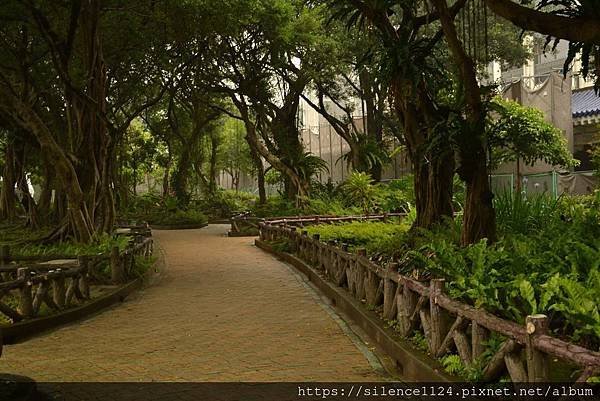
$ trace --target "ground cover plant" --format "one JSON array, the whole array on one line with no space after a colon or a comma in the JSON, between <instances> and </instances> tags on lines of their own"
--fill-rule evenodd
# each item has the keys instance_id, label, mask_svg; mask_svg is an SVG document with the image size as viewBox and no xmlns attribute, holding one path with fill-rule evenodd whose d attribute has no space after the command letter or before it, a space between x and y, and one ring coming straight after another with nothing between
<instances>
[{"instance_id":1,"label":"ground cover plant","mask_svg":"<svg viewBox=\"0 0 600 401\"><path fill-rule=\"evenodd\" d=\"M225 190L220 189L213 194L209 195L197 200L191 202L195 207L212 219L218 219L229 218L237 213L250 211L254 209L258 201L258 196L251 193L243 191Z\"/></svg>"},{"instance_id":2,"label":"ground cover plant","mask_svg":"<svg viewBox=\"0 0 600 401\"><path fill-rule=\"evenodd\" d=\"M113 248L117 247L120 251L124 251L130 243L130 237L117 235L101 234L93 243L81 243L70 240L47 243L43 240L52 230L48 227L33 229L26 227L21 223L13 223L0 225L0 245L8 245L11 257L24 257L42 260L50 258L69 259L76 259L81 256L93 257L102 255L108 256ZM95 268L89 279L100 286L93 290L92 297L99 295L108 288L111 282L111 267L107 259L95 262ZM136 258L130 273L135 278L143 276L155 263L156 258L150 257L148 258ZM4 295L2 303L15 310L19 310L19 299L14 290ZM35 317L44 317L56 313L46 303L42 303ZM8 316L0 313L0 325L8 325L14 323Z\"/></svg>"},{"instance_id":3,"label":"ground cover plant","mask_svg":"<svg viewBox=\"0 0 600 401\"><path fill-rule=\"evenodd\" d=\"M150 224L167 226L168 225L198 225L208 223L208 218L203 212L192 205L185 207L181 207L178 203L176 198L172 197L162 197L158 195L150 193L131 199L127 208L121 214L122 219L134 222L146 222Z\"/></svg>"},{"instance_id":4,"label":"ground cover plant","mask_svg":"<svg viewBox=\"0 0 600 401\"><path fill-rule=\"evenodd\" d=\"M348 244L351 250L355 250L359 248L365 248L369 254L379 253L388 255L397 253L399 249L404 248L407 241L407 233L411 225L402 220L388 223L378 222L357 222L311 226L306 228L310 236L318 233L323 241L335 240L342 244Z\"/></svg>"},{"instance_id":5,"label":"ground cover plant","mask_svg":"<svg viewBox=\"0 0 600 401\"><path fill-rule=\"evenodd\" d=\"M92 244L82 244L68 241L50 244L36 243L22 243L11 247L12 254L18 256L36 256L40 257L53 256L62 256L72 258L82 255L89 255L109 254L112 248L116 246L121 251L127 247L128 243L128 238L124 236L113 236L105 234Z\"/></svg>"},{"instance_id":6,"label":"ground cover plant","mask_svg":"<svg viewBox=\"0 0 600 401\"><path fill-rule=\"evenodd\" d=\"M272 217L302 215L335 215L339 216L383 213L388 212L401 212L408 213L414 209L414 191L411 175L384 183L375 183L369 174L357 172L353 172L346 180L336 185L331 183L323 184L316 182L312 184L311 196L302 197L297 203L278 195L269 197L264 204L256 204L248 210L258 217Z\"/></svg>"},{"instance_id":7,"label":"ground cover plant","mask_svg":"<svg viewBox=\"0 0 600 401\"><path fill-rule=\"evenodd\" d=\"M378 253L400 261L404 272L426 278L433 276L447 278L447 291L450 296L487 310L501 317L522 323L527 315L541 313L548 315L551 329L554 335L572 340L592 349L600 350L600 312L598 302L600 297L600 197L598 191L595 196L581 197L563 197L557 200L541 195L527 198L504 195L496 199L500 236L497 242L490 244L485 240L465 247L460 246L460 218L428 231L409 232L406 223L357 222L309 227L310 234L319 233L324 240L332 239L366 248L371 254Z\"/></svg>"},{"instance_id":8,"label":"ground cover plant","mask_svg":"<svg viewBox=\"0 0 600 401\"><path fill-rule=\"evenodd\" d=\"M49 256L58 256L71 258L75 258L79 255L89 255L108 254L115 245L121 250L124 250L128 243L128 238L123 236L117 236L106 234L100 235L94 243L84 244L73 241L68 241L45 243L44 238L51 232L51 228L43 227L36 229L29 228L19 223L0 225L0 245L8 245L12 256L44 257Z\"/></svg>"}]
</instances>

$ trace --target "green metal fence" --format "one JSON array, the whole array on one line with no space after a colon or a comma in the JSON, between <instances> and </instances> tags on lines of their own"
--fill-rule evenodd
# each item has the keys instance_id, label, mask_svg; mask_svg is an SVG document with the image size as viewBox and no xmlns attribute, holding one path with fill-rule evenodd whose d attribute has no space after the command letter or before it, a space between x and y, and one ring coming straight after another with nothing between
<instances>
[{"instance_id":1,"label":"green metal fence","mask_svg":"<svg viewBox=\"0 0 600 401\"><path fill-rule=\"evenodd\" d=\"M598 181L593 176L591 172L584 171L561 174L556 171L549 171L551 172L521 175L521 191L526 194L539 194L543 193L550 194L555 198L566 192L578 195L583 195L591 192L594 188L598 188ZM496 193L509 190L512 194L517 186L517 178L516 174L492 174L490 177L492 189ZM570 191L567 186L572 184L573 180L583 180L590 185L574 185Z\"/></svg>"}]
</instances>

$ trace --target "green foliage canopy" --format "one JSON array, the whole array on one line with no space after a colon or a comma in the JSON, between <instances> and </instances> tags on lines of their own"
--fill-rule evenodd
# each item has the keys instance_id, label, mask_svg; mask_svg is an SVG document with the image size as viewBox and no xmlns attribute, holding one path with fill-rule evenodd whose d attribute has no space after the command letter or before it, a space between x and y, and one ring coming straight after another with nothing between
<instances>
[{"instance_id":1,"label":"green foliage canopy","mask_svg":"<svg viewBox=\"0 0 600 401\"><path fill-rule=\"evenodd\" d=\"M490 103L494 112L488 122L487 130L489 143L493 150L494 163L499 164L506 162L515 161L519 159L530 165L541 159L550 164L565 167L571 167L578 164L568 149L567 142L561 130L545 121L543 113L537 109L523 106L513 100L507 100L497 97Z\"/></svg>"}]
</instances>

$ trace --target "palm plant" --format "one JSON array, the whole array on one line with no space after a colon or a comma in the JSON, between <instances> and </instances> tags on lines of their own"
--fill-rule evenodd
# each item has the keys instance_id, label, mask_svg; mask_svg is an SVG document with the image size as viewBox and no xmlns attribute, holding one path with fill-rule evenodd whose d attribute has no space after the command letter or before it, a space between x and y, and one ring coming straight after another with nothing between
<instances>
[{"instance_id":1,"label":"palm plant","mask_svg":"<svg viewBox=\"0 0 600 401\"><path fill-rule=\"evenodd\" d=\"M369 171L377 167L381 167L388 163L390 158L385 148L382 148L381 144L372 138L364 135L359 135L357 139L357 149L355 150L351 149L346 153L342 155L340 159L343 159L346 163L348 167L352 167L359 171ZM353 165L354 159L358 159L358 165ZM353 153L355 152L359 153L356 155Z\"/></svg>"},{"instance_id":2,"label":"palm plant","mask_svg":"<svg viewBox=\"0 0 600 401\"><path fill-rule=\"evenodd\" d=\"M373 180L369 174L362 172L353 172L344 183L340 187L342 193L346 198L349 203L360 206L365 214L368 214L371 209L376 205L377 187L373 185Z\"/></svg>"},{"instance_id":3,"label":"palm plant","mask_svg":"<svg viewBox=\"0 0 600 401\"><path fill-rule=\"evenodd\" d=\"M298 175L307 181L310 181L313 177L322 172L329 172L328 166L326 161L317 156L313 155L309 152L304 153L299 155L299 157L294 161L293 166Z\"/></svg>"}]
</instances>

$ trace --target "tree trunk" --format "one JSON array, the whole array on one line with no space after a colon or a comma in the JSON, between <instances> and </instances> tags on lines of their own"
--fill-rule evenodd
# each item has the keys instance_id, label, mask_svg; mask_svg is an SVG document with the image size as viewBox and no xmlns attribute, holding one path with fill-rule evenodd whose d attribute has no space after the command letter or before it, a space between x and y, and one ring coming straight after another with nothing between
<instances>
[{"instance_id":1,"label":"tree trunk","mask_svg":"<svg viewBox=\"0 0 600 401\"><path fill-rule=\"evenodd\" d=\"M265 171L263 163L258 153L254 147L250 146L250 151L251 155L256 171L258 188L259 198L259 204L265 204L267 200L265 184Z\"/></svg>"},{"instance_id":2,"label":"tree trunk","mask_svg":"<svg viewBox=\"0 0 600 401\"><path fill-rule=\"evenodd\" d=\"M361 150L358 142L353 139L348 131L348 139L346 141L349 147L350 147L351 157L350 159L352 168L354 171L363 172L367 173L367 166L361 162Z\"/></svg>"},{"instance_id":3,"label":"tree trunk","mask_svg":"<svg viewBox=\"0 0 600 401\"><path fill-rule=\"evenodd\" d=\"M63 221L67 216L67 204L66 197L63 191L59 188L55 190L53 205L51 212L53 221L58 222Z\"/></svg>"},{"instance_id":4,"label":"tree trunk","mask_svg":"<svg viewBox=\"0 0 600 401\"><path fill-rule=\"evenodd\" d=\"M378 115L380 111L376 106L376 96L375 92L374 81L368 69L364 67L359 75L361 89L362 89L365 105L365 112L363 118L364 132L368 137L379 145L383 147L383 133L382 118ZM382 164L376 164L371 167L370 172L372 178L377 182L381 181L382 171Z\"/></svg>"},{"instance_id":5,"label":"tree trunk","mask_svg":"<svg viewBox=\"0 0 600 401\"><path fill-rule=\"evenodd\" d=\"M101 189L100 195L102 211L101 218L101 225L98 225L103 233L112 233L117 217L115 194L113 183L113 177L115 176L114 167L114 150L111 145L106 159L100 187Z\"/></svg>"},{"instance_id":6,"label":"tree trunk","mask_svg":"<svg viewBox=\"0 0 600 401\"><path fill-rule=\"evenodd\" d=\"M137 163L135 163L133 164L132 173L132 192L134 196L137 196L137 184L138 186L137 179Z\"/></svg>"},{"instance_id":7,"label":"tree trunk","mask_svg":"<svg viewBox=\"0 0 600 401\"><path fill-rule=\"evenodd\" d=\"M465 178L466 186L466 199L463 220L463 227L461 235L461 244L468 245L476 242L483 238L487 238L490 243L496 241L496 220L495 211L493 205L493 196L490 186L485 154L475 157L471 160L472 166L471 173Z\"/></svg>"},{"instance_id":8,"label":"tree trunk","mask_svg":"<svg viewBox=\"0 0 600 401\"><path fill-rule=\"evenodd\" d=\"M417 217L412 228L429 228L442 222L446 218L453 218L452 196L453 192L453 178L455 169L454 154L447 138L439 138L437 147L432 148L429 143L433 134L429 132L431 121L424 121L426 113L424 104L428 101L428 97L423 92L413 97L414 85L400 78L393 81L392 89L395 111L403 125L403 135L411 161L414 174L415 204ZM417 103L416 97L420 98Z\"/></svg>"},{"instance_id":9,"label":"tree trunk","mask_svg":"<svg viewBox=\"0 0 600 401\"><path fill-rule=\"evenodd\" d=\"M415 227L425 228L429 228L443 221L444 217L452 218L453 214L452 198L453 192L454 160L452 152L449 149L446 153L430 160L427 162L423 156L412 162L414 177L415 198L417 217L414 224Z\"/></svg>"},{"instance_id":10,"label":"tree trunk","mask_svg":"<svg viewBox=\"0 0 600 401\"><path fill-rule=\"evenodd\" d=\"M257 171L257 181L259 197L259 204L263 205L266 204L267 200L265 181L265 175L264 168L261 168L261 169Z\"/></svg>"},{"instance_id":11,"label":"tree trunk","mask_svg":"<svg viewBox=\"0 0 600 401\"><path fill-rule=\"evenodd\" d=\"M300 170L299 164L304 154L304 150L300 141L298 129L296 124L297 108L297 104L277 111L276 118L272 121L271 126L272 133L277 146L280 160L286 164L289 168L283 171L284 175L285 193L287 199L295 201L297 197L306 195L309 184L310 177L303 177L296 172ZM292 174L287 173L294 171Z\"/></svg>"},{"instance_id":12,"label":"tree trunk","mask_svg":"<svg viewBox=\"0 0 600 401\"><path fill-rule=\"evenodd\" d=\"M211 144L210 166L209 169L209 190L210 194L214 194L217 189L217 161L218 153L219 139L217 135L213 133L210 138Z\"/></svg>"},{"instance_id":13,"label":"tree trunk","mask_svg":"<svg viewBox=\"0 0 600 401\"><path fill-rule=\"evenodd\" d=\"M190 198L188 190L188 182L189 172L191 165L191 157L189 148L183 145L181 154L175 170L172 176L172 187L176 198L181 206L184 206L188 204Z\"/></svg>"},{"instance_id":14,"label":"tree trunk","mask_svg":"<svg viewBox=\"0 0 600 401\"><path fill-rule=\"evenodd\" d=\"M83 4L80 25L85 66L88 78L85 90L87 95L93 102L83 101L78 97L74 98L72 104L76 132L81 141L78 151L79 159L85 161L77 167L77 171L94 229L103 232L111 232L115 219L111 164L113 153L116 149L114 142L118 138L111 138L106 122L102 117L106 115L107 83L106 67L104 62L101 37L99 30L100 14L100 0L91 0Z\"/></svg>"},{"instance_id":15,"label":"tree trunk","mask_svg":"<svg viewBox=\"0 0 600 401\"><path fill-rule=\"evenodd\" d=\"M348 145L350 149L349 156L349 164L353 170L361 172L368 172L366 167L361 160L363 155L361 154L362 150L359 145L358 141L360 133L358 132L354 132L354 124L349 124L347 120L344 120L339 117L332 115L326 106L324 100L325 92L319 86L318 99L317 104L308 97L303 95L304 100L324 118L334 130ZM346 116L348 119L352 118L351 111L346 110Z\"/></svg>"},{"instance_id":16,"label":"tree trunk","mask_svg":"<svg viewBox=\"0 0 600 401\"><path fill-rule=\"evenodd\" d=\"M27 218L27 226L35 229L39 227L37 205L29 190L29 184L27 177L25 162L26 152L26 143L19 139L15 146L15 164L17 183L17 187L20 191L22 195L21 202Z\"/></svg>"},{"instance_id":17,"label":"tree trunk","mask_svg":"<svg viewBox=\"0 0 600 401\"><path fill-rule=\"evenodd\" d=\"M53 184L53 178L52 168L46 157L42 154L43 181L38 206L39 215L43 222L47 223L50 216L52 196Z\"/></svg>"},{"instance_id":18,"label":"tree trunk","mask_svg":"<svg viewBox=\"0 0 600 401\"><path fill-rule=\"evenodd\" d=\"M34 135L40 145L41 151L46 153L54 162L54 166L57 178L60 182L66 194L68 210L68 216L70 220L74 235L76 240L81 242L88 243L92 240L95 232L92 219L90 217L84 195L80 185L76 171L70 159L65 152L58 144L53 137L48 128L34 110L28 105L23 102L17 97L12 97L13 105L19 121L23 126L26 129Z\"/></svg>"},{"instance_id":19,"label":"tree trunk","mask_svg":"<svg viewBox=\"0 0 600 401\"><path fill-rule=\"evenodd\" d=\"M459 72L458 78L464 88L466 107L463 131L458 139L460 159L460 165L458 169L459 176L465 181L467 190L461 237L461 244L467 245L477 242L485 237L491 242L496 241L496 224L495 211L493 205L493 195L490 188L487 158L487 149L485 141L485 123L486 113L482 99L482 95L477 78L475 61L465 50L459 39L453 16L449 12L447 0L431 0L439 14L444 35L455 64L458 68Z\"/></svg>"},{"instance_id":20,"label":"tree trunk","mask_svg":"<svg viewBox=\"0 0 600 401\"><path fill-rule=\"evenodd\" d=\"M170 191L170 180L169 169L167 166L164 170L162 184L162 198L167 197Z\"/></svg>"},{"instance_id":21,"label":"tree trunk","mask_svg":"<svg viewBox=\"0 0 600 401\"><path fill-rule=\"evenodd\" d=\"M169 154L167 162L164 168L163 178L162 185L162 197L165 198L170 192L170 172L172 163L171 148L170 144L168 143L167 142L168 154Z\"/></svg>"},{"instance_id":22,"label":"tree trunk","mask_svg":"<svg viewBox=\"0 0 600 401\"><path fill-rule=\"evenodd\" d=\"M279 171L290 180L298 195L303 196L307 195L309 183L305 180L291 167L278 156L269 150L259 139L256 126L251 119L247 104L233 96L231 98L241 114L246 130L246 140L249 146L256 154L261 156L274 168ZM264 188L264 176L262 177L263 183L259 183L259 191L262 184Z\"/></svg>"},{"instance_id":23,"label":"tree trunk","mask_svg":"<svg viewBox=\"0 0 600 401\"><path fill-rule=\"evenodd\" d=\"M15 220L17 215L16 208L16 201L15 186L16 182L15 173L15 166L14 143L10 138L6 143L4 159L5 159L3 172L2 173L2 186L0 192L0 219L11 222Z\"/></svg>"}]
</instances>

